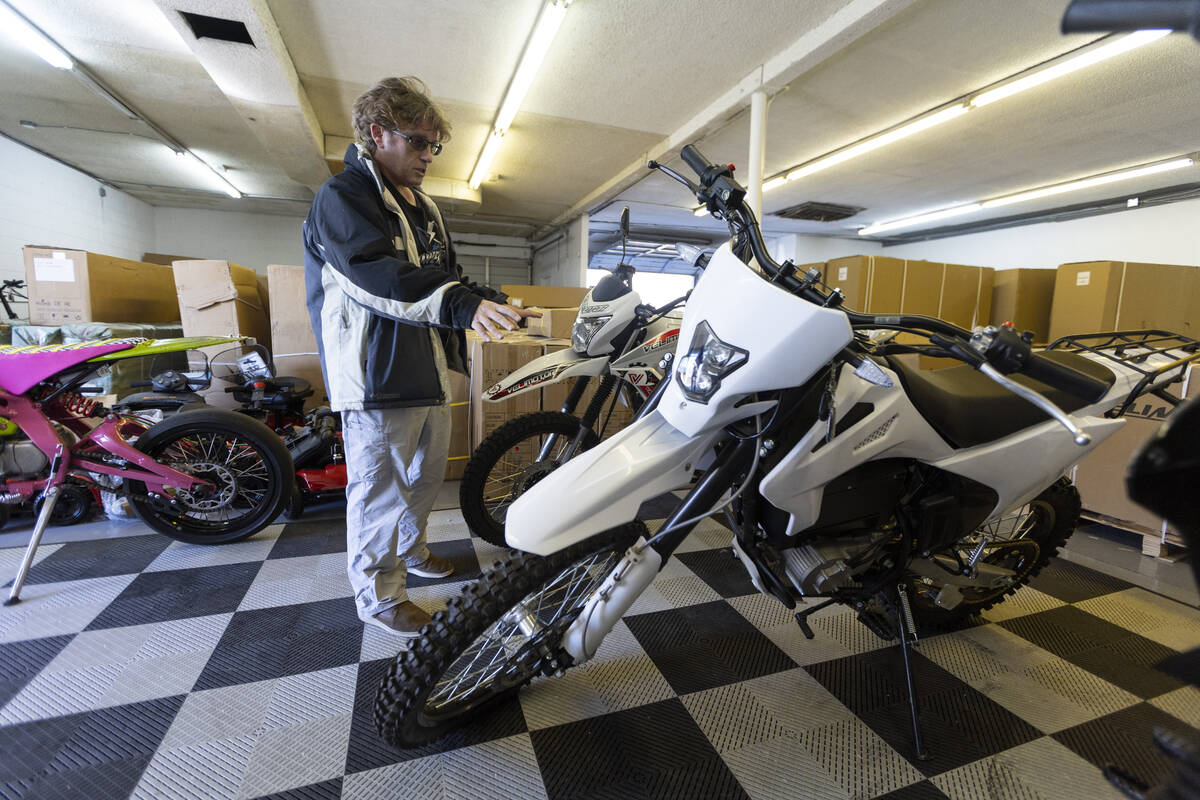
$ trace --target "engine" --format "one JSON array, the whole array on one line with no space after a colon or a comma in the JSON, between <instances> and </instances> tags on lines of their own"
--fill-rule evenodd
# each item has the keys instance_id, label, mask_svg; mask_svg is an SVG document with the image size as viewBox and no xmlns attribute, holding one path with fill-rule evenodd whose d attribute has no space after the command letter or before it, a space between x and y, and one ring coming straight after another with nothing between
<instances>
[{"instance_id":1,"label":"engine","mask_svg":"<svg viewBox=\"0 0 1200 800\"><path fill-rule=\"evenodd\" d=\"M0 440L0 474L7 479L27 478L40 476L48 466L48 460L46 456L32 441L26 440L11 441L7 440Z\"/></svg>"},{"instance_id":2,"label":"engine","mask_svg":"<svg viewBox=\"0 0 1200 800\"><path fill-rule=\"evenodd\" d=\"M848 562L856 555L864 551L872 544L873 538L868 535L842 536L783 550L784 566L787 575L798 591L807 596L829 593L836 590L855 586L855 575L872 567L871 561L852 568Z\"/></svg>"}]
</instances>

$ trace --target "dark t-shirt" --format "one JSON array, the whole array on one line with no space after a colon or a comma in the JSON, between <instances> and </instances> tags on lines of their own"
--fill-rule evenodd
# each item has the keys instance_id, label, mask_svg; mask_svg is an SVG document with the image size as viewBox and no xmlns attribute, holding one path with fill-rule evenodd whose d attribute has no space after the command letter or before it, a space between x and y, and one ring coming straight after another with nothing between
<instances>
[{"instance_id":1,"label":"dark t-shirt","mask_svg":"<svg viewBox=\"0 0 1200 800\"><path fill-rule=\"evenodd\" d=\"M445 269L447 247L434 220L429 214L423 203L411 204L395 188L391 183L383 179L386 188L396 200L414 236L422 266L434 266Z\"/></svg>"}]
</instances>

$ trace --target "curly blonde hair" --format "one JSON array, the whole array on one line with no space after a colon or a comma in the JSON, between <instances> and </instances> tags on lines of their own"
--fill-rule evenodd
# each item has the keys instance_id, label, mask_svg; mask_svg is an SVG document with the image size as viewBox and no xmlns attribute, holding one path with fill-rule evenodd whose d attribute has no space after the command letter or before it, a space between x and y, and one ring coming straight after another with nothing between
<instances>
[{"instance_id":1,"label":"curly blonde hair","mask_svg":"<svg viewBox=\"0 0 1200 800\"><path fill-rule=\"evenodd\" d=\"M374 123L388 129L430 127L436 130L441 141L450 139L451 125L441 110L428 96L428 87L416 77L408 76L402 78L392 77L384 78L354 101L352 119L357 139L372 156L377 148L370 134L370 125Z\"/></svg>"}]
</instances>

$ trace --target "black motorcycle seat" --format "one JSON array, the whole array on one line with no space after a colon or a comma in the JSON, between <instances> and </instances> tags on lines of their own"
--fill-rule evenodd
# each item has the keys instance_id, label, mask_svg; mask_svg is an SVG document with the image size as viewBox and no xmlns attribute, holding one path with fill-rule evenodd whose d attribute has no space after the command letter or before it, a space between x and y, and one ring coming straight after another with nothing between
<instances>
[{"instance_id":1,"label":"black motorcycle seat","mask_svg":"<svg viewBox=\"0 0 1200 800\"><path fill-rule=\"evenodd\" d=\"M887 357L888 366L897 373L911 401L930 425L954 448L964 448L992 442L1047 420L1049 416L1032 404L1002 387L966 364L937 370L923 370L894 357ZM1107 367L1089 358L1065 351L1047 351L1040 354L1112 386L1116 377ZM1042 394L1065 411L1072 412L1089 405L1087 400L1015 373L1009 378Z\"/></svg>"}]
</instances>

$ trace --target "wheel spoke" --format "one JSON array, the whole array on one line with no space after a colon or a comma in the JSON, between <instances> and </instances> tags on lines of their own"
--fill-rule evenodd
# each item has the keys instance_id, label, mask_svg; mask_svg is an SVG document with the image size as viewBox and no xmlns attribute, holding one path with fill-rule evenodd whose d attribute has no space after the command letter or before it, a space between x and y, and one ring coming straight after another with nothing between
<instances>
[{"instance_id":1,"label":"wheel spoke","mask_svg":"<svg viewBox=\"0 0 1200 800\"><path fill-rule=\"evenodd\" d=\"M564 569L544 585L542 589L527 596L493 624L459 656L436 684L427 704L430 709L442 709L471 697L510 669L518 665L521 652L569 613L577 611L609 572L619 555L618 551L611 550L598 553ZM521 614L535 619L539 629L527 637L509 617L513 610L520 610Z\"/></svg>"}]
</instances>

